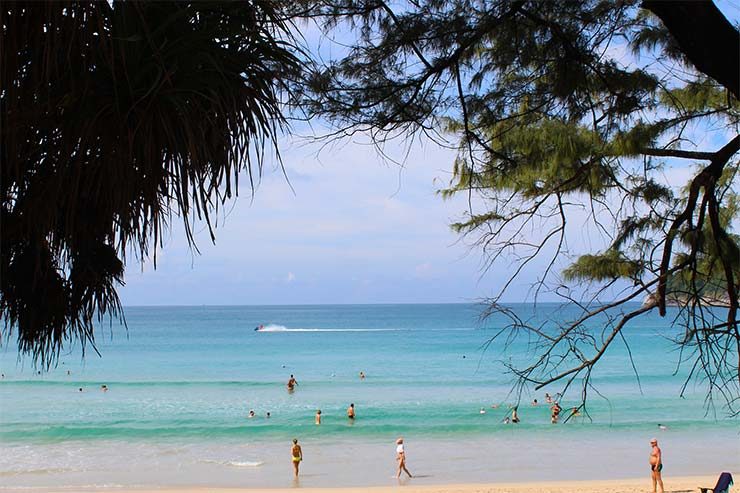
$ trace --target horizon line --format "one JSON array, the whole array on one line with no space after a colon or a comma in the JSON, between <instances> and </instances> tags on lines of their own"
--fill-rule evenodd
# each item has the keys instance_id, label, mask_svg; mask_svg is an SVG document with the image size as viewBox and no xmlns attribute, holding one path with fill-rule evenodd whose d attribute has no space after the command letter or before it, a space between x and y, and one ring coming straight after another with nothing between
<instances>
[{"instance_id":1,"label":"horizon line","mask_svg":"<svg viewBox=\"0 0 740 493\"><path fill-rule=\"evenodd\" d=\"M142 305L138 304L122 305L123 309L130 308L169 308L224 307L272 307L323 306L395 306L422 305L490 305L484 300L477 301L451 302L379 302L357 303L274 303L248 304L158 304ZM503 305L526 304L532 305L547 304L568 304L573 302L561 301L541 301L537 302L527 301L507 301L499 303ZM638 301L626 302L626 304L635 303L641 303ZM601 304L606 304L611 303L610 301L605 301Z\"/></svg>"}]
</instances>

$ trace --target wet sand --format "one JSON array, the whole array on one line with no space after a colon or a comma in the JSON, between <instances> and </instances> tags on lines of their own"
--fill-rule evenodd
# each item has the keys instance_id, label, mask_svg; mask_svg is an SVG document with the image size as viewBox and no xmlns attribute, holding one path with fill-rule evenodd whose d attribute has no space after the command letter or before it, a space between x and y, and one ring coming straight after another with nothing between
<instances>
[{"instance_id":1,"label":"wet sand","mask_svg":"<svg viewBox=\"0 0 740 493\"><path fill-rule=\"evenodd\" d=\"M291 488L262 488L258 489L246 488L209 488L205 487L191 488L186 487L174 489L167 488L159 489L114 489L118 493L254 493L260 492L273 493L294 493L298 491L305 493L390 493L394 492L407 493L649 493L651 490L650 477L640 478L612 480L567 481L516 483L470 484L433 485L415 486L413 480L401 480L397 486L371 487L302 488L299 481ZM718 477L700 476L690 476L688 477L664 477L665 493L684 493L697 492L699 486L713 487ZM43 489L43 493L62 492L68 493L69 489ZM103 492L113 491L113 489L98 488L84 491Z\"/></svg>"}]
</instances>

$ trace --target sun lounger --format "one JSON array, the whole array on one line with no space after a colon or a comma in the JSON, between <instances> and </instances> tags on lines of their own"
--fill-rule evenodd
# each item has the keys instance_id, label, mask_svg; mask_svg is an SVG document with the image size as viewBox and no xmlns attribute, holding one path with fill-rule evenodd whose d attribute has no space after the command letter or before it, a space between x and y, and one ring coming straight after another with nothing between
<instances>
[{"instance_id":1,"label":"sun lounger","mask_svg":"<svg viewBox=\"0 0 740 493\"><path fill-rule=\"evenodd\" d=\"M713 488L705 487L699 487L701 493L706 493L710 491L714 493L729 493L729 488L733 483L732 475L728 472L724 472L720 474L718 481Z\"/></svg>"}]
</instances>

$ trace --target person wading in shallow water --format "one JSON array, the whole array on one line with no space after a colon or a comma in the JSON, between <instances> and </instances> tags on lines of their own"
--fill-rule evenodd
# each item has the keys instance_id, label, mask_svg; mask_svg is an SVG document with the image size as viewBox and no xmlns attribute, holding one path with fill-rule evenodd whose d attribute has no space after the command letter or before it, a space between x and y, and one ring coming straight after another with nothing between
<instances>
[{"instance_id":1,"label":"person wading in shallow water","mask_svg":"<svg viewBox=\"0 0 740 493\"><path fill-rule=\"evenodd\" d=\"M294 471L294 477L297 478L299 474L299 466L302 459L302 450L300 445L298 445L298 440L294 438L293 443L291 450L291 454Z\"/></svg>"},{"instance_id":2,"label":"person wading in shallow water","mask_svg":"<svg viewBox=\"0 0 740 493\"><path fill-rule=\"evenodd\" d=\"M292 392L297 384L297 382L293 375L291 374L289 379L286 385L289 392Z\"/></svg>"},{"instance_id":3,"label":"person wading in shallow water","mask_svg":"<svg viewBox=\"0 0 740 493\"><path fill-rule=\"evenodd\" d=\"M661 472L663 467L661 450L658 446L658 442L656 438L650 440L651 452L649 458L649 463L651 467L652 493L657 493L656 485L660 485L660 493L664 493L664 487Z\"/></svg>"}]
</instances>

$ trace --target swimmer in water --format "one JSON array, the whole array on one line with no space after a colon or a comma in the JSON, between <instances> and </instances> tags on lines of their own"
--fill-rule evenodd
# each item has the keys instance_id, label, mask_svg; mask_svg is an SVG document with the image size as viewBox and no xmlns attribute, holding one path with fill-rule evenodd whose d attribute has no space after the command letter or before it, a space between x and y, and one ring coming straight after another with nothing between
<instances>
[{"instance_id":1,"label":"swimmer in water","mask_svg":"<svg viewBox=\"0 0 740 493\"><path fill-rule=\"evenodd\" d=\"M484 408L480 408L479 413L480 414L486 414L486 412Z\"/></svg>"},{"instance_id":2,"label":"swimmer in water","mask_svg":"<svg viewBox=\"0 0 740 493\"><path fill-rule=\"evenodd\" d=\"M351 403L347 410L347 417L351 420L353 421L355 418L355 412L354 403Z\"/></svg>"},{"instance_id":3,"label":"swimmer in water","mask_svg":"<svg viewBox=\"0 0 740 493\"><path fill-rule=\"evenodd\" d=\"M559 419L559 415L562 409L556 401L551 408L551 423L554 424L558 423Z\"/></svg>"},{"instance_id":4,"label":"swimmer in water","mask_svg":"<svg viewBox=\"0 0 740 493\"><path fill-rule=\"evenodd\" d=\"M320 425L321 423L321 409L317 410L315 417L315 423L316 425Z\"/></svg>"},{"instance_id":5,"label":"swimmer in water","mask_svg":"<svg viewBox=\"0 0 740 493\"><path fill-rule=\"evenodd\" d=\"M292 375L291 373L290 378L286 385L289 392L294 390L295 386L298 384L296 379L295 379L293 373Z\"/></svg>"},{"instance_id":6,"label":"swimmer in water","mask_svg":"<svg viewBox=\"0 0 740 493\"><path fill-rule=\"evenodd\" d=\"M256 415L254 410L250 410L248 416L248 418L254 418Z\"/></svg>"},{"instance_id":7,"label":"swimmer in water","mask_svg":"<svg viewBox=\"0 0 740 493\"><path fill-rule=\"evenodd\" d=\"M360 371L359 375L360 379L365 379L365 375L363 371Z\"/></svg>"},{"instance_id":8,"label":"swimmer in water","mask_svg":"<svg viewBox=\"0 0 740 493\"><path fill-rule=\"evenodd\" d=\"M514 423L519 423L520 421L517 411L518 410L518 406L515 406L512 411L511 421Z\"/></svg>"}]
</instances>

